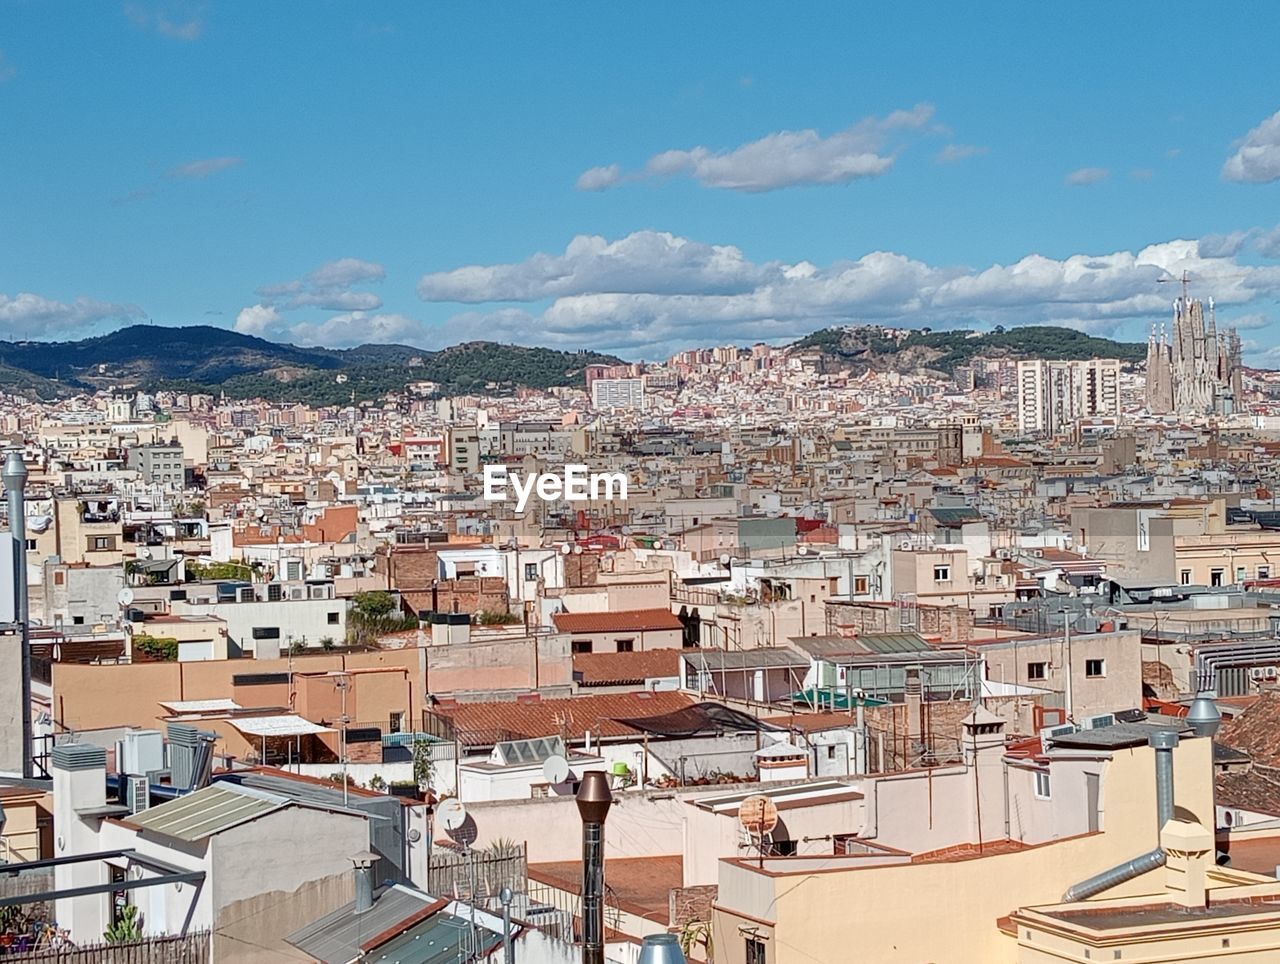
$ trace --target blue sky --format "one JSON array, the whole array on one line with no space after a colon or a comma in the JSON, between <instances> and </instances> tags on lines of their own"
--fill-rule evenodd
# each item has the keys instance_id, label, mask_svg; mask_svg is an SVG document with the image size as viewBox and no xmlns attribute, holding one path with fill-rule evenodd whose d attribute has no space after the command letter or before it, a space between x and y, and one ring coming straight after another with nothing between
<instances>
[{"instance_id":1,"label":"blue sky","mask_svg":"<svg viewBox=\"0 0 1280 964\"><path fill-rule=\"evenodd\" d=\"M1273 321L1280 284L1280 96L1273 68L1280 7L1255 4L1229 17L1195 4L1117 9L1105 4L830 5L698 4L591 5L98 3L73 5L7 0L0 4L0 113L8 144L0 153L0 337L72 338L147 319L164 324L216 324L284 341L342 346L373 339L433 346L482 337L657 357L686 346L787 339L827 324L863 321L934 327L1055 322L1136 339L1166 317L1173 287L1154 280L1189 269L1198 295L1218 297L1221 318L1239 320L1254 363L1280 363Z\"/></svg>"}]
</instances>

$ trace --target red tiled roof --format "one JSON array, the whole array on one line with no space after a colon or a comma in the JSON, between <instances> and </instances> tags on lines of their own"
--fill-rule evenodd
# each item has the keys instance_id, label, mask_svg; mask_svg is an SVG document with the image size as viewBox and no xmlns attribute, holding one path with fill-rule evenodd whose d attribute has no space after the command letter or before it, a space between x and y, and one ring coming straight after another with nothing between
<instances>
[{"instance_id":1,"label":"red tiled roof","mask_svg":"<svg viewBox=\"0 0 1280 964\"><path fill-rule=\"evenodd\" d=\"M622 909L662 924L669 917L670 891L683 885L683 858L678 855L626 858L606 858L604 872L615 905ZM529 864L528 875L531 879L577 894L582 882L582 863L578 860Z\"/></svg>"},{"instance_id":2,"label":"red tiled roof","mask_svg":"<svg viewBox=\"0 0 1280 964\"><path fill-rule=\"evenodd\" d=\"M664 648L642 651L607 653L575 654L573 658L573 670L576 682L585 686L630 683L641 683L649 679L679 676L679 660L681 649Z\"/></svg>"},{"instance_id":3,"label":"red tiled roof","mask_svg":"<svg viewBox=\"0 0 1280 964\"><path fill-rule=\"evenodd\" d=\"M506 739L536 738L564 733L569 740L581 740L589 727L597 738L639 736L638 731L624 724L615 722L615 718L640 718L663 715L692 706L695 702L691 696L675 691L589 695L565 699L540 700L535 702L487 702L437 706L430 712L451 720L457 728L462 741L471 745L482 745Z\"/></svg>"},{"instance_id":4,"label":"red tiled roof","mask_svg":"<svg viewBox=\"0 0 1280 964\"><path fill-rule=\"evenodd\" d=\"M608 612L558 613L552 617L558 631L573 633L601 633L634 631L677 630L682 629L682 625L676 615L665 609L645 609Z\"/></svg>"}]
</instances>

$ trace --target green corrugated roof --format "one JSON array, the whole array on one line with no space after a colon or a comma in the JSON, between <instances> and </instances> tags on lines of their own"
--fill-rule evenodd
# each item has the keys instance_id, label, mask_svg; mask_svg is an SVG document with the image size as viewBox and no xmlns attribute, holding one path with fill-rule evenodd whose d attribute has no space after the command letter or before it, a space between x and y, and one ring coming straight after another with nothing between
<instances>
[{"instance_id":1,"label":"green corrugated roof","mask_svg":"<svg viewBox=\"0 0 1280 964\"><path fill-rule=\"evenodd\" d=\"M129 822L144 829L186 841L200 840L283 807L289 802L286 798L262 791L221 782L149 809L129 818Z\"/></svg>"},{"instance_id":2,"label":"green corrugated roof","mask_svg":"<svg viewBox=\"0 0 1280 964\"><path fill-rule=\"evenodd\" d=\"M938 524L944 526L959 525L963 523L981 521L981 514L977 509L967 506L963 507L935 507L927 510Z\"/></svg>"},{"instance_id":3,"label":"green corrugated roof","mask_svg":"<svg viewBox=\"0 0 1280 964\"><path fill-rule=\"evenodd\" d=\"M854 638L853 642L871 652L878 653L898 653L922 651L930 649L928 644L918 633L904 632L897 633L882 633L862 634Z\"/></svg>"}]
</instances>

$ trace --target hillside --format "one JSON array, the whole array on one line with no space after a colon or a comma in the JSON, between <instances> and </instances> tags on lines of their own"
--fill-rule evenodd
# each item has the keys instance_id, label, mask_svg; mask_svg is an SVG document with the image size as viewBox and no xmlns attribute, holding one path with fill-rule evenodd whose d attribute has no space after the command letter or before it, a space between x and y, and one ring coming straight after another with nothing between
<instances>
[{"instance_id":1,"label":"hillside","mask_svg":"<svg viewBox=\"0 0 1280 964\"><path fill-rule=\"evenodd\" d=\"M211 326L174 327L137 324L103 336L70 342L0 342L0 388L46 398L77 391L117 388L163 389L224 393L230 397L301 401L313 404L337 404L351 400L371 400L415 382L436 382L445 395L482 390L509 392L521 387L543 388L583 384L583 367L593 363L616 364L618 358L593 352L578 353L474 341L433 352L405 345L366 345L344 350L301 347L277 343Z\"/></svg>"},{"instance_id":2,"label":"hillside","mask_svg":"<svg viewBox=\"0 0 1280 964\"><path fill-rule=\"evenodd\" d=\"M885 336L880 326L858 326L847 328L828 328L814 332L789 346L794 350L815 349L836 360L850 363L856 368L910 372L928 371L946 373L979 357L1019 359L1026 358L1064 359L1115 358L1131 363L1145 360L1146 344L1121 342L1089 335L1072 329L1048 326L1030 326L979 332L969 330L913 331L902 337Z\"/></svg>"}]
</instances>

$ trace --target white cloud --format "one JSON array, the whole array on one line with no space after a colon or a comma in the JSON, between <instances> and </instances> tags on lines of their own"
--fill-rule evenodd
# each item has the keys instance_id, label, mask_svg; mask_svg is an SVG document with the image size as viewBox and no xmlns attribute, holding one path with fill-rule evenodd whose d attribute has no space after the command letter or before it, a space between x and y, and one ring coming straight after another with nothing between
<instances>
[{"instance_id":1,"label":"white cloud","mask_svg":"<svg viewBox=\"0 0 1280 964\"><path fill-rule=\"evenodd\" d=\"M1226 256L1207 256L1197 241L1171 241L1132 251L1054 259L1033 253L1011 264L975 269L931 265L896 253L880 251L826 266L751 262L735 247L703 244L667 234L642 231L612 242L591 235L574 238L563 255L537 254L518 264L476 266L424 276L418 290L424 300L483 303L551 301L541 310L506 307L457 315L449 325L454 330L482 330L486 338L565 347L592 347L651 358L684 347L734 341L792 338L826 325L865 322L936 327L1035 324L1059 324L1107 334L1126 321L1149 321L1166 315L1172 294L1156 281L1189 271L1200 289L1215 296L1221 305L1245 305L1280 291L1280 267L1248 267Z\"/></svg>"},{"instance_id":2,"label":"white cloud","mask_svg":"<svg viewBox=\"0 0 1280 964\"><path fill-rule=\"evenodd\" d=\"M933 116L934 106L922 103L909 110L896 110L885 117L868 117L839 132L825 137L814 129L778 131L728 150L717 150L704 146L664 151L649 158L644 173L651 177L688 176L708 187L758 193L795 186L843 184L859 179L881 176L893 166L897 151L888 149L895 134L926 128ZM579 187L586 190L601 190L627 178L616 165L588 169L579 178Z\"/></svg>"},{"instance_id":3,"label":"white cloud","mask_svg":"<svg viewBox=\"0 0 1280 964\"><path fill-rule=\"evenodd\" d=\"M1078 186L1086 186L1098 183L1104 180L1109 176L1109 172L1106 168L1096 167L1085 167L1070 172L1065 178L1067 185Z\"/></svg>"},{"instance_id":4,"label":"white cloud","mask_svg":"<svg viewBox=\"0 0 1280 964\"><path fill-rule=\"evenodd\" d=\"M286 311L305 307L337 311L372 311L382 306L382 300L372 292L351 290L355 285L381 281L386 277L384 265L350 257L327 262L318 267L303 278L261 287L256 291L259 296Z\"/></svg>"},{"instance_id":5,"label":"white cloud","mask_svg":"<svg viewBox=\"0 0 1280 964\"><path fill-rule=\"evenodd\" d=\"M1252 236L1252 232L1239 230L1224 234L1210 234L1198 240L1198 253L1201 257L1210 258L1233 257L1241 251Z\"/></svg>"},{"instance_id":6,"label":"white cloud","mask_svg":"<svg viewBox=\"0 0 1280 964\"><path fill-rule=\"evenodd\" d=\"M582 173L577 180L576 185L579 190L596 192L604 190L617 184L622 176L621 166L615 163L610 165L590 168Z\"/></svg>"},{"instance_id":7,"label":"white cloud","mask_svg":"<svg viewBox=\"0 0 1280 964\"><path fill-rule=\"evenodd\" d=\"M355 258L347 257L328 262L311 272L308 277L313 286L320 287L345 287L360 283L385 280L386 273L383 265Z\"/></svg>"},{"instance_id":8,"label":"white cloud","mask_svg":"<svg viewBox=\"0 0 1280 964\"><path fill-rule=\"evenodd\" d=\"M989 148L984 146L959 144L948 144L937 154L935 160L939 163L954 163L971 157L983 155L989 153Z\"/></svg>"},{"instance_id":9,"label":"white cloud","mask_svg":"<svg viewBox=\"0 0 1280 964\"><path fill-rule=\"evenodd\" d=\"M204 21L193 4L184 3L152 5L131 2L123 4L125 15L136 28L154 32L162 36L187 42L195 41L203 35Z\"/></svg>"},{"instance_id":10,"label":"white cloud","mask_svg":"<svg viewBox=\"0 0 1280 964\"><path fill-rule=\"evenodd\" d=\"M243 158L232 156L222 156L195 160L175 167L170 173L171 177L182 179L203 179L216 174L243 164Z\"/></svg>"},{"instance_id":11,"label":"white cloud","mask_svg":"<svg viewBox=\"0 0 1280 964\"><path fill-rule=\"evenodd\" d=\"M320 323L299 323L288 328L289 339L301 345L341 348L367 344L407 343L421 347L423 327L419 321L400 314L369 314L360 310L347 313L335 315Z\"/></svg>"},{"instance_id":12,"label":"white cloud","mask_svg":"<svg viewBox=\"0 0 1280 964\"><path fill-rule=\"evenodd\" d=\"M1248 183L1266 183L1280 179L1280 110L1248 132L1238 144L1236 152L1226 160L1222 169L1222 177L1230 181Z\"/></svg>"},{"instance_id":13,"label":"white cloud","mask_svg":"<svg viewBox=\"0 0 1280 964\"><path fill-rule=\"evenodd\" d=\"M142 310L136 305L105 302L81 296L69 303L46 298L29 292L22 292L13 297L0 293L0 330L4 337L14 339L45 338L51 335L76 335L85 333L100 321L134 321L144 316Z\"/></svg>"},{"instance_id":14,"label":"white cloud","mask_svg":"<svg viewBox=\"0 0 1280 964\"><path fill-rule=\"evenodd\" d=\"M756 265L746 260L737 247L703 244L663 232L639 231L612 243L599 236L577 235L561 255L536 254L522 263L485 266L471 266L425 275L418 284L418 293L424 300L475 303L494 301L531 301L589 291L648 293L712 292L723 293L748 290L779 274L779 265Z\"/></svg>"},{"instance_id":15,"label":"white cloud","mask_svg":"<svg viewBox=\"0 0 1280 964\"><path fill-rule=\"evenodd\" d=\"M242 334L258 337L267 337L273 334L281 321L281 317L277 309L271 305L258 303L241 309L236 318L234 325L234 330Z\"/></svg>"}]
</instances>

